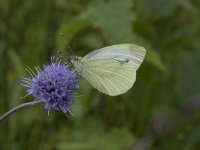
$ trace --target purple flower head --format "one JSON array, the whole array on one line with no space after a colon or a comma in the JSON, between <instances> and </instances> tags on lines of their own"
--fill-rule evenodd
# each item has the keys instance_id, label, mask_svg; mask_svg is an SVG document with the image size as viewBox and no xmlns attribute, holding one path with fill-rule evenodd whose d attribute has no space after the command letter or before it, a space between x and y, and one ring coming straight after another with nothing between
<instances>
[{"instance_id":1,"label":"purple flower head","mask_svg":"<svg viewBox=\"0 0 200 150\"><path fill-rule=\"evenodd\" d=\"M57 59L57 61L54 61L54 57L53 56L51 60L51 64L45 65L44 65L43 69L39 68L40 67L36 68L36 73L34 73L29 67L27 70L31 76L32 77L20 79L22 80L21 85L28 87L27 91L28 95L33 95L35 99L39 100L45 103L45 109L49 111L51 107L58 111L60 110L66 113L70 110L73 100L71 96L79 89L78 80L75 71L70 69L68 64L60 62L60 58ZM22 82L26 83L27 84L22 84Z\"/></svg>"}]
</instances>

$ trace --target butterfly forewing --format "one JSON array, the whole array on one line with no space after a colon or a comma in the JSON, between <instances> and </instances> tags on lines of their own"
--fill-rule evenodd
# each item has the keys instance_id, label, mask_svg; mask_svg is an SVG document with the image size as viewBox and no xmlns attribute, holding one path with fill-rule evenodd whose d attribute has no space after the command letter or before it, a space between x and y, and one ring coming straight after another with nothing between
<instances>
[{"instance_id":1,"label":"butterfly forewing","mask_svg":"<svg viewBox=\"0 0 200 150\"><path fill-rule=\"evenodd\" d=\"M115 45L102 48L89 53L85 56L84 55L82 62L87 61L91 59L100 59L104 58L119 59L128 59L130 62L131 63L135 64L135 67L139 67L143 61L146 53L146 51L143 47L133 44L118 44L120 45Z\"/></svg>"}]
</instances>

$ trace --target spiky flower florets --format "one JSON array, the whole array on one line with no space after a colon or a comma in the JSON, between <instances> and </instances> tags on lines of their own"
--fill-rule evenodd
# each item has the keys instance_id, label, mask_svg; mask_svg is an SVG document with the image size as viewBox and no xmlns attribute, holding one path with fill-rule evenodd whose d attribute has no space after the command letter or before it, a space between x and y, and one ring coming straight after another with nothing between
<instances>
[{"instance_id":1,"label":"spiky flower florets","mask_svg":"<svg viewBox=\"0 0 200 150\"><path fill-rule=\"evenodd\" d=\"M76 74L76 72L70 69L65 63L61 65L60 61L55 61L57 62L52 62L48 65L44 65L43 69L40 68L36 68L36 75L31 69L27 69L27 71L31 74L31 78L24 78L20 81L27 83L24 85L28 87L27 91L28 95L32 94L33 95L35 99L39 100L45 103L45 109L49 111L52 106L55 110L60 110L64 112L65 113L69 111L73 101L71 96L75 93L78 88L79 90L78 80ZM25 84L20 83L23 85Z\"/></svg>"}]
</instances>

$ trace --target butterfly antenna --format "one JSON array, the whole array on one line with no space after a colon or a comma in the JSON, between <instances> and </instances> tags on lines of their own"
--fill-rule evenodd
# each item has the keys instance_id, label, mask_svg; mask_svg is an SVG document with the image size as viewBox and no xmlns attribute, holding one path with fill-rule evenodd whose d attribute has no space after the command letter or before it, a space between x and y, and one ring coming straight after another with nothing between
<instances>
[{"instance_id":1,"label":"butterfly antenna","mask_svg":"<svg viewBox=\"0 0 200 150\"><path fill-rule=\"evenodd\" d=\"M70 46L68 45L67 45L70 50L71 53L74 57L74 54ZM66 42L66 41L65 40L65 42Z\"/></svg>"},{"instance_id":2,"label":"butterfly antenna","mask_svg":"<svg viewBox=\"0 0 200 150\"><path fill-rule=\"evenodd\" d=\"M71 48L68 44L66 40L64 40L64 41L66 45L69 49L72 56L73 55L74 57L74 54ZM61 33L61 37L64 38L63 33Z\"/></svg>"}]
</instances>

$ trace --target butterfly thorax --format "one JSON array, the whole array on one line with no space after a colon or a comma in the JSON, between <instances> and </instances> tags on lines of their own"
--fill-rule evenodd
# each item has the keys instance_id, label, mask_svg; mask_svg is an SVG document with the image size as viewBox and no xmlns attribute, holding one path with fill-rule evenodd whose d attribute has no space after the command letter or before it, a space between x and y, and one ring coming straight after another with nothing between
<instances>
[{"instance_id":1,"label":"butterfly thorax","mask_svg":"<svg viewBox=\"0 0 200 150\"><path fill-rule=\"evenodd\" d=\"M82 57L74 56L70 59L71 61L71 62L73 65L78 74L81 75L82 69L82 64L81 59L82 61Z\"/></svg>"}]
</instances>

